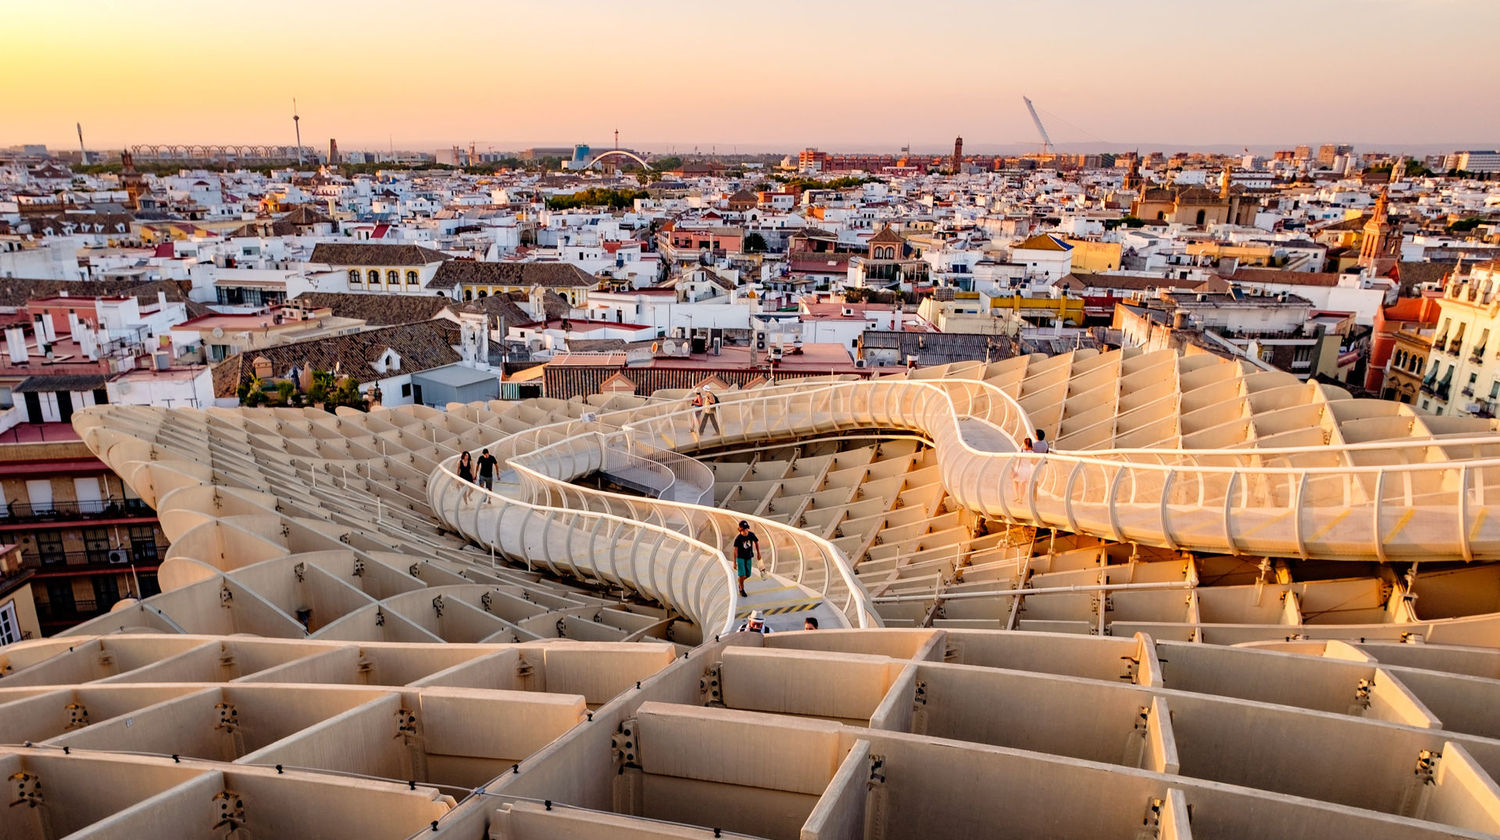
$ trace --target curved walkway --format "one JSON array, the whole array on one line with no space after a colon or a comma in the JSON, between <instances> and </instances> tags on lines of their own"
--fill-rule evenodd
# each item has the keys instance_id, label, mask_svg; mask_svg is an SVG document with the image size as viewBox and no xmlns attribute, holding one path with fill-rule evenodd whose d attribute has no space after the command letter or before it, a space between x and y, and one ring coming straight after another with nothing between
<instances>
[{"instance_id":1,"label":"curved walkway","mask_svg":"<svg viewBox=\"0 0 1500 840\"><path fill-rule=\"evenodd\" d=\"M627 496L582 487L571 482L619 463L617 453L658 465L678 450L865 430L917 432L934 444L946 490L961 504L988 517L1186 551L1346 560L1500 559L1500 526L1487 513L1500 491L1500 458L1488 457L1495 436L1253 449L1118 449L1036 455L1019 451L1017 442L1034 428L1024 409L1000 388L978 380L889 378L855 382L802 383L723 394L717 411L724 432L699 439L693 430L695 411L683 401L662 402L511 435L491 447L508 467L494 494L458 480L451 458L439 465L428 482L429 501L437 516L467 536L514 557L565 574L635 590L670 606L707 628L734 629L743 611L724 552L738 519L748 518L763 540L774 579L835 608L839 623L859 627L879 624L873 606L843 555L831 544L795 527L674 499Z\"/></svg>"}]
</instances>

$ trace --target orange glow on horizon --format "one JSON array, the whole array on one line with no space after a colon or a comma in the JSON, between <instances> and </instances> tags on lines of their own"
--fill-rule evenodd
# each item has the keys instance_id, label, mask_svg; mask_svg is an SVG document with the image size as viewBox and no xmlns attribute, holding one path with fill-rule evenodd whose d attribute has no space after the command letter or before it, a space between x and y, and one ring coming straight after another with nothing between
<instances>
[{"instance_id":1,"label":"orange glow on horizon","mask_svg":"<svg viewBox=\"0 0 1500 840\"><path fill-rule=\"evenodd\" d=\"M1336 139L1373 144L1496 144L1500 112L1470 85L1451 82L1489 78L1492 33L1500 28L1500 4L1478 0L1268 0L1204 4L1182 0L1148 0L1127 6L1100 0L1017 3L962 0L919 7L880 0L695 4L650 0L629 4L454 1L425 7L382 0L354 2L168 3L163 0L56 0L8 9L0 44L0 145L41 142L55 148L75 148L74 122L81 122L91 150L137 143L292 143L291 99L299 100L303 143L322 148L335 136L344 150L387 146L428 151L453 144L502 149L583 142L606 147L616 127L624 145L655 150L824 148L942 151L961 133L971 151L1036 142L1020 94L1030 94L1059 144L1113 149L1129 145L1280 144Z\"/></svg>"}]
</instances>

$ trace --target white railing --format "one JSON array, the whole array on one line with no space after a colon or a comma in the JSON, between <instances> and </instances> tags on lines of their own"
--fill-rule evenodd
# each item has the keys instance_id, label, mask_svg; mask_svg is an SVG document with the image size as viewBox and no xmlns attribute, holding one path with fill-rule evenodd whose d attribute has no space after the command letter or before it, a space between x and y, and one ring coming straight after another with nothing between
<instances>
[{"instance_id":1,"label":"white railing","mask_svg":"<svg viewBox=\"0 0 1500 840\"><path fill-rule=\"evenodd\" d=\"M696 439L697 410L683 400L654 402L629 410L602 413L595 422L570 421L510 436L492 447L515 475L491 504L519 504L544 513L550 527L583 528L558 519L565 510L667 532L687 540L694 562L729 566L722 552L739 519L748 519L761 538L773 572L830 600L854 627L879 624L870 600L842 553L833 544L793 526L697 504L608 493L572 485L572 479L606 468L621 453L665 467L658 459L674 449L875 430L915 432L934 444L945 488L959 503L992 517L1175 549L1337 559L1441 558L1500 559L1500 517L1488 517L1487 505L1500 494L1499 436L1479 436L1313 447L1207 450L1130 449L1038 455L1019 451L1016 442L1034 429L1024 410L1004 390L976 379L882 379L766 387L722 394L716 410L723 433ZM681 476L668 468L660 474L663 496ZM595 538L614 529L585 520ZM685 613L703 613L704 605L689 607L662 599ZM605 549L603 562L618 564L618 550ZM738 609L720 596L714 608ZM732 615L704 626L729 626ZM433 509L449 519L448 509L436 504Z\"/></svg>"},{"instance_id":2,"label":"white railing","mask_svg":"<svg viewBox=\"0 0 1500 840\"><path fill-rule=\"evenodd\" d=\"M467 538L560 576L605 583L636 591L675 609L709 634L731 632L740 607L732 567L723 562L720 549L649 521L654 504L645 498L633 517L566 506L535 504L489 491L457 476L450 459L439 466L428 482L428 501L435 513ZM522 466L515 470L535 480L544 478Z\"/></svg>"},{"instance_id":3,"label":"white railing","mask_svg":"<svg viewBox=\"0 0 1500 840\"><path fill-rule=\"evenodd\" d=\"M1015 442L1033 427L1020 406L1000 388L975 380L882 380L768 388L726 395L718 411L726 432L714 444L752 437L773 437L866 427L913 430L934 442L947 491L964 505L999 518L1172 548L1332 559L1384 559L1403 557L1500 558L1500 524L1487 515L1487 504L1500 496L1500 435L1303 447L1220 450L1124 450L1033 455L1016 451ZM630 424L681 444L683 436L649 417Z\"/></svg>"}]
</instances>

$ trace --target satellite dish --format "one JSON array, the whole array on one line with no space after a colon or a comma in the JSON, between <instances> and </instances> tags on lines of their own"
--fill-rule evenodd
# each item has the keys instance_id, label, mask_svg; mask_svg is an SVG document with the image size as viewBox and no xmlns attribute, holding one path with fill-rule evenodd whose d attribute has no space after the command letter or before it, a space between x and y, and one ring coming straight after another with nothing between
<instances>
[{"instance_id":1,"label":"satellite dish","mask_svg":"<svg viewBox=\"0 0 1500 840\"><path fill-rule=\"evenodd\" d=\"M224 331L222 327L215 327L212 332L212 336L215 338L222 338L224 335Z\"/></svg>"}]
</instances>

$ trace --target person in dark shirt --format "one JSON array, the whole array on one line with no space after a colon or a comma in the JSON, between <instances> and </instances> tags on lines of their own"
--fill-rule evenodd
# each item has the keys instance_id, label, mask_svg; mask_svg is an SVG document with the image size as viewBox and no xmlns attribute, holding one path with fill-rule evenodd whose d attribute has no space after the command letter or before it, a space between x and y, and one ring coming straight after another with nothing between
<instances>
[{"instance_id":1,"label":"person in dark shirt","mask_svg":"<svg viewBox=\"0 0 1500 840\"><path fill-rule=\"evenodd\" d=\"M741 597L748 597L745 587L745 581L751 576L752 568L752 561L760 559L761 555L758 538L750 529L748 521L741 520L739 524L738 532L733 541L735 557L736 574L738 579L739 593Z\"/></svg>"},{"instance_id":2,"label":"person in dark shirt","mask_svg":"<svg viewBox=\"0 0 1500 840\"><path fill-rule=\"evenodd\" d=\"M497 460L487 448L482 450L481 456L477 459L478 467L478 484L488 490L492 490Z\"/></svg>"},{"instance_id":3,"label":"person in dark shirt","mask_svg":"<svg viewBox=\"0 0 1500 840\"><path fill-rule=\"evenodd\" d=\"M456 471L459 478L464 481L472 484L475 480L473 462L472 457L469 451L462 452L456 465ZM466 487L463 494L463 501L467 503L472 493L472 488Z\"/></svg>"}]
</instances>

